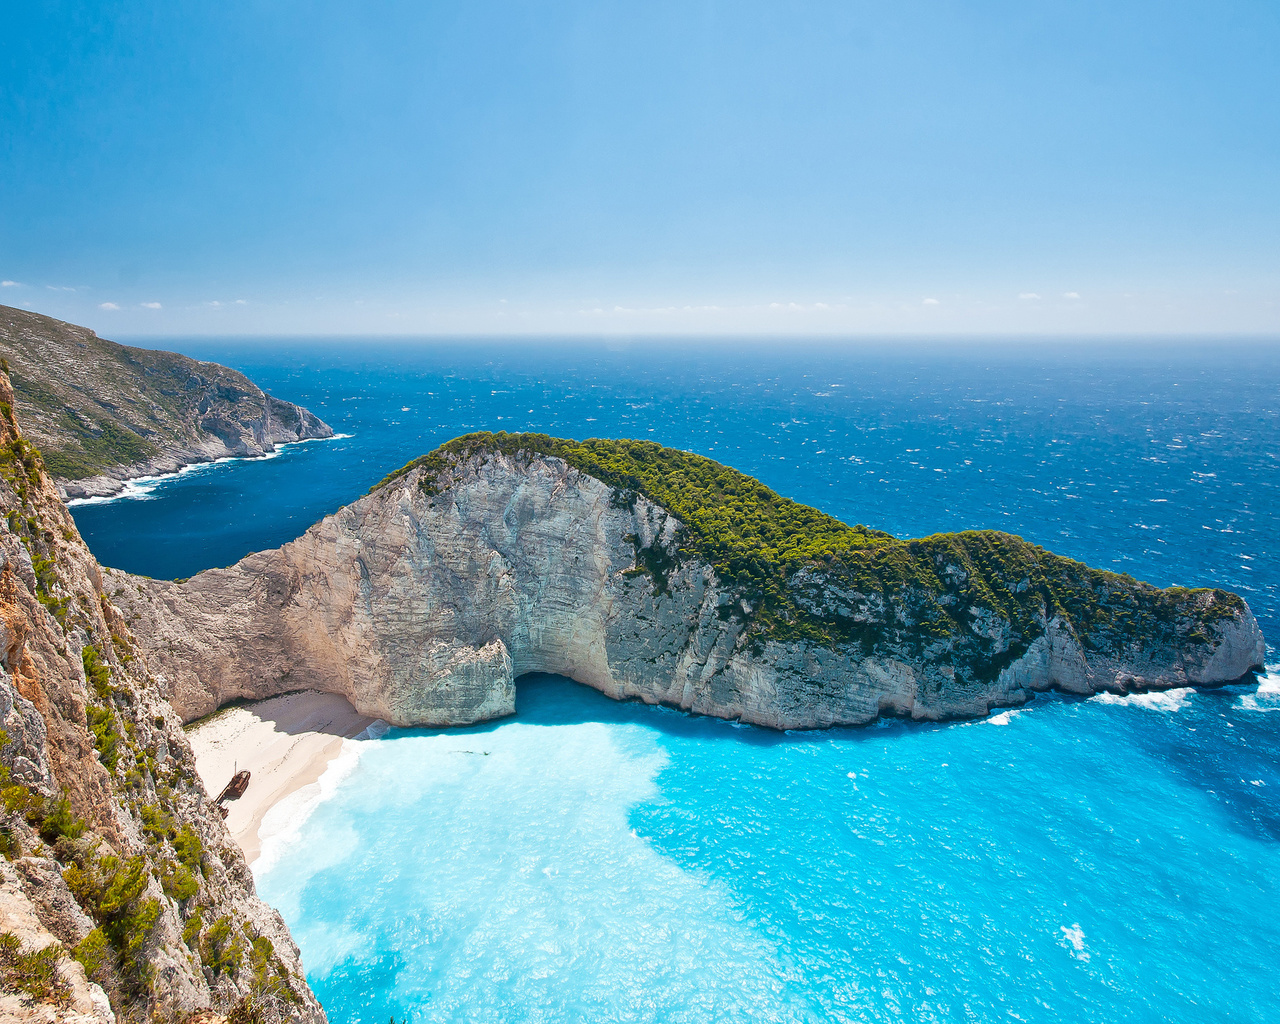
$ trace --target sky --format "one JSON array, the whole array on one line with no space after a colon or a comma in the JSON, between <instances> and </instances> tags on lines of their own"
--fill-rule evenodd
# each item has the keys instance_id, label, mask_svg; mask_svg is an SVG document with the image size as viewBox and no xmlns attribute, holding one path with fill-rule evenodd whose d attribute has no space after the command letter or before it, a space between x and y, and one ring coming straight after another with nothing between
<instances>
[{"instance_id":1,"label":"sky","mask_svg":"<svg viewBox=\"0 0 1280 1024\"><path fill-rule=\"evenodd\" d=\"M879 2L527 0L249 0L88 3L10 3L0 35L0 301L89 325L105 336L276 334L887 335L1280 334L1280 5L1273 0L953 0Z\"/></svg>"}]
</instances>

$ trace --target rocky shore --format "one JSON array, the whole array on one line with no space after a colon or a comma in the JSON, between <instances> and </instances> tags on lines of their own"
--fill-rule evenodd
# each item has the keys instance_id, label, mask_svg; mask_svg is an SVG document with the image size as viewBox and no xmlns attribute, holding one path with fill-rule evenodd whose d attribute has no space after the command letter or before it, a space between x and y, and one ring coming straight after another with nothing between
<instances>
[{"instance_id":1,"label":"rocky shore","mask_svg":"<svg viewBox=\"0 0 1280 1024\"><path fill-rule=\"evenodd\" d=\"M260 458L276 451L279 446L306 440L327 439L334 436L331 428L305 409L263 394L263 413L240 422L235 430L197 440L191 444L168 447L153 457L128 464L112 466L95 475L77 479L58 478L55 482L59 495L66 501L111 497L121 494L130 482L175 475L185 468L230 458Z\"/></svg>"},{"instance_id":2,"label":"rocky shore","mask_svg":"<svg viewBox=\"0 0 1280 1024\"><path fill-rule=\"evenodd\" d=\"M118 1020L295 1021L323 1024L324 1014L307 985L297 949L278 913L257 899L250 869L199 779L181 719L164 700L144 655L133 642L122 614L104 588L103 572L84 544L39 455L19 430L9 378L0 372L0 854L0 943L4 943L6 989L20 981L22 988L0 993L0 1019L111 1024Z\"/></svg>"},{"instance_id":3,"label":"rocky shore","mask_svg":"<svg viewBox=\"0 0 1280 1024\"><path fill-rule=\"evenodd\" d=\"M12 377L15 409L26 434L40 451L63 500L110 496L121 492L128 481L172 474L187 466L227 458L262 457L281 444L334 436L330 426L302 407L266 394L244 375L218 364L198 361L176 353L125 346L99 338L93 331L27 311L0 306L0 353Z\"/></svg>"}]
</instances>

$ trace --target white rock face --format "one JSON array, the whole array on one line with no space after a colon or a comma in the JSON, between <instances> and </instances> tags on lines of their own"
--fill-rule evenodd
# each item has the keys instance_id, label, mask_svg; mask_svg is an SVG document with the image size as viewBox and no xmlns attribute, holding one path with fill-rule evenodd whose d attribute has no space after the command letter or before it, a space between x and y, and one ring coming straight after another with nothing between
<instances>
[{"instance_id":1,"label":"white rock face","mask_svg":"<svg viewBox=\"0 0 1280 1024\"><path fill-rule=\"evenodd\" d=\"M712 567L693 558L675 562L664 581L637 565L638 549L674 556L680 522L644 497L624 502L611 487L555 458L486 454L457 465L440 494L424 494L416 470L323 520L294 542L177 584L109 572L108 587L121 606L174 708L189 721L235 698L258 698L307 687L346 695L360 712L401 725L461 725L514 713L514 677L533 671L562 674L606 693L782 729L865 723L887 713L927 720L981 715L1052 687L1078 693L1221 683L1239 678L1263 662L1262 634L1247 609L1221 620L1209 641L1134 646L1123 661L1087 655L1067 622L1042 619L1037 636L1016 638L1000 616L975 612L973 631L1001 651L1021 639L1026 652L983 683L961 677L947 660L949 641L922 657L879 647L869 656L856 645L830 647L750 637L741 597L722 586ZM881 596L833 592L829 600L872 617L885 612Z\"/></svg>"}]
</instances>

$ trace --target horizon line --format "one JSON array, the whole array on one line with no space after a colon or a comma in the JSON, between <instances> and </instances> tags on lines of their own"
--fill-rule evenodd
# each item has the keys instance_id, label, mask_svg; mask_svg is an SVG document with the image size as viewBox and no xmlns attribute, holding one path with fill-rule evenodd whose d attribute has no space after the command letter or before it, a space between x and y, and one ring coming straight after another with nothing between
<instances>
[{"instance_id":1,"label":"horizon line","mask_svg":"<svg viewBox=\"0 0 1280 1024\"><path fill-rule=\"evenodd\" d=\"M705 332L618 333L596 334L569 332L407 332L401 333L321 332L125 332L108 337L94 330L96 335L104 340L138 341L164 339L324 342L364 341L410 342L467 341L555 341L583 343L629 344L639 342L806 342L823 343L900 341L1017 343L1022 342L1172 342L1185 343L1208 342L1280 343L1280 332L1164 332L1130 331L1076 333L1006 331L975 333L871 332L827 333Z\"/></svg>"}]
</instances>

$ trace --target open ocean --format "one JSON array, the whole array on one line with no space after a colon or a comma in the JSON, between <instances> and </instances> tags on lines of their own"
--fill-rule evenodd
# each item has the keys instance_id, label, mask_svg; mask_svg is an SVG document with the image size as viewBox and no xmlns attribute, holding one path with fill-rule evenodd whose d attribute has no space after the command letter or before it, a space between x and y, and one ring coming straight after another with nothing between
<instances>
[{"instance_id":1,"label":"open ocean","mask_svg":"<svg viewBox=\"0 0 1280 1024\"><path fill-rule=\"evenodd\" d=\"M319 788L279 807L257 872L261 893L285 913L331 1022L787 1021L1277 1022L1280 1014L1280 675L1273 670L1260 685L1079 701L1049 695L981 722L931 726L889 722L863 729L785 735L608 699L559 677L522 680L515 719L464 731L397 730L348 745ZM637 436L712 456L839 518L907 536L985 526L1013 532L1057 552L1162 585L1221 585L1245 595L1273 646L1280 631L1280 348L1240 344L890 344L883 346L491 343L149 341L241 369L273 395L302 403L349 437L288 447L272 459L219 463L132 490L134 497L72 508L83 535L103 563L160 577L181 577L287 541L410 459L467 430L536 430L564 436Z\"/></svg>"}]
</instances>

